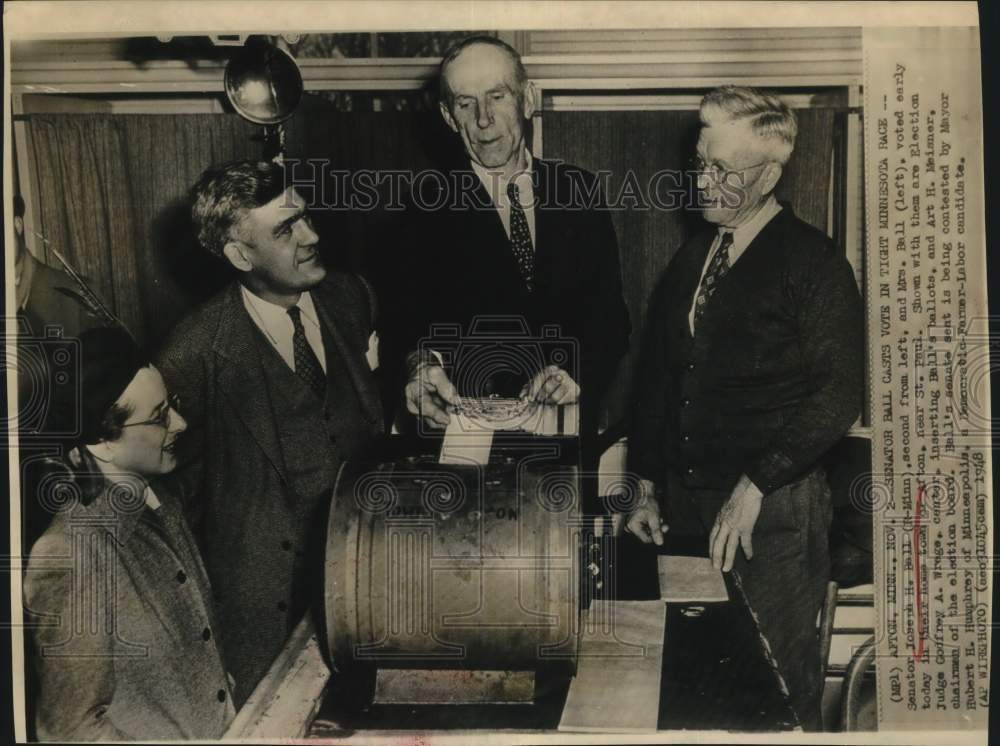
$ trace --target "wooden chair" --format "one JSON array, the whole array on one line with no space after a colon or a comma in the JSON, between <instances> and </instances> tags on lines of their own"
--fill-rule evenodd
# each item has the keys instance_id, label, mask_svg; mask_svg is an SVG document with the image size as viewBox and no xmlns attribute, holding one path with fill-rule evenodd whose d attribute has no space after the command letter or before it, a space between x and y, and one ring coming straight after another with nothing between
<instances>
[{"instance_id":1,"label":"wooden chair","mask_svg":"<svg viewBox=\"0 0 1000 746\"><path fill-rule=\"evenodd\" d=\"M820 676L821 686L825 686L826 675L828 667L838 595L838 584L834 581L830 581L827 586L824 602L820 610L818 627L820 647ZM822 722L822 728L826 731L828 723ZM822 688L820 697L822 701Z\"/></svg>"},{"instance_id":2,"label":"wooden chair","mask_svg":"<svg viewBox=\"0 0 1000 746\"><path fill-rule=\"evenodd\" d=\"M862 708L865 704L861 696L866 673L874 663L876 654L875 636L871 636L856 651L847 668L844 680L841 702L841 731L848 731L871 730L871 727L862 727L859 716Z\"/></svg>"}]
</instances>

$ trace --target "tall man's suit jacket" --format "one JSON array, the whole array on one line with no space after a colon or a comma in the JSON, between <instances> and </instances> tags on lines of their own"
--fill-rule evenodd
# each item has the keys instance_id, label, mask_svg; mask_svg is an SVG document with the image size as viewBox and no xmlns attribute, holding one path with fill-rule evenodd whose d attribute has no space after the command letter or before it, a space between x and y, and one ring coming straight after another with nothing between
<instances>
[{"instance_id":1,"label":"tall man's suit jacket","mask_svg":"<svg viewBox=\"0 0 1000 746\"><path fill-rule=\"evenodd\" d=\"M375 309L367 286L356 276L332 272L311 292L323 332L328 388L325 402L320 402L279 356L253 322L243 304L240 286L234 283L184 321L172 333L157 361L170 390L181 396L180 411L189 423L173 487L184 495L202 544L225 633L223 648L230 671L235 675L237 706L241 705L267 670L316 593L310 582L322 577L322 554L329 497L342 462L362 456L382 432L381 406L366 357Z\"/></svg>"},{"instance_id":2,"label":"tall man's suit jacket","mask_svg":"<svg viewBox=\"0 0 1000 746\"><path fill-rule=\"evenodd\" d=\"M58 514L32 549L24 579L25 610L40 616L33 620L34 657L38 676L37 735L40 740L152 740L219 739L236 714L229 682L217 645L218 631L207 575L181 509L168 495L160 495L161 506L154 512L130 494L105 491L87 506L70 504Z\"/></svg>"},{"instance_id":3,"label":"tall man's suit jacket","mask_svg":"<svg viewBox=\"0 0 1000 746\"><path fill-rule=\"evenodd\" d=\"M532 335L541 336L545 325L558 325L563 340L571 340L577 351L560 363L581 385L585 421L596 422L597 407L628 347L630 323L623 297L616 235L593 174L573 166L536 158L533 162L535 209L534 291L527 291L500 217L486 189L468 165L445 173L443 180L424 179L411 199L403 230L389 249L383 267L380 300L382 308L382 362L395 372L394 384L399 392L405 380L401 361L435 325L459 324L466 335L475 317L489 315L522 317ZM463 396L483 393L465 389L456 381ZM556 347L540 343L544 356ZM518 368L516 358L509 367Z\"/></svg>"}]
</instances>

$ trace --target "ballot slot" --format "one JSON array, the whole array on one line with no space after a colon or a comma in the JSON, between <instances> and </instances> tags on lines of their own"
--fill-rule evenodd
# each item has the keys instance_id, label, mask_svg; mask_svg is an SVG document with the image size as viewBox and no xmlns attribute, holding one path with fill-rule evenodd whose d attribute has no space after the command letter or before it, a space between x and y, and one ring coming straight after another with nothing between
<instances>
[{"instance_id":1,"label":"ballot slot","mask_svg":"<svg viewBox=\"0 0 1000 746\"><path fill-rule=\"evenodd\" d=\"M539 404L522 399L500 398L473 398L463 397L456 408L446 429L440 452L439 462L443 464L472 464L485 465L489 463L495 433L504 432L538 436L577 437L579 433L579 404L559 405Z\"/></svg>"}]
</instances>

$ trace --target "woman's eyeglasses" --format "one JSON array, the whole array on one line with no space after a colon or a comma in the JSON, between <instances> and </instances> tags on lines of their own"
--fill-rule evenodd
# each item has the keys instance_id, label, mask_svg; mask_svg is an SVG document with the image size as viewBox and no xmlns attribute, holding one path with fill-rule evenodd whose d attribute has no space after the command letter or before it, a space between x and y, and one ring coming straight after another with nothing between
<instances>
[{"instance_id":1,"label":"woman's eyeglasses","mask_svg":"<svg viewBox=\"0 0 1000 746\"><path fill-rule=\"evenodd\" d=\"M167 406L163 408L158 415L150 419L138 422L125 423L120 427L125 428L143 425L151 425L166 428L170 425L171 411L179 408L180 404L180 398L175 394L170 394L167 398Z\"/></svg>"}]
</instances>

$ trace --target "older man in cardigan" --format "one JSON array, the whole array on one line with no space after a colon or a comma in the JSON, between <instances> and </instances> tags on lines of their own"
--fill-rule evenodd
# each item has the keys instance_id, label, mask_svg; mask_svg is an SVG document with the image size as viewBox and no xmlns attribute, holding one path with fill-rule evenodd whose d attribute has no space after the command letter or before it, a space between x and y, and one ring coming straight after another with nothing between
<instances>
[{"instance_id":1,"label":"older man in cardigan","mask_svg":"<svg viewBox=\"0 0 1000 746\"><path fill-rule=\"evenodd\" d=\"M821 680L816 622L829 572L827 534L832 513L829 487L818 461L845 434L861 410L863 386L863 311L850 263L825 235L796 217L788 206L779 204L772 193L793 150L797 128L794 114L780 100L748 88L726 87L707 93L700 106L701 129L697 149L699 191L708 228L679 249L653 295L635 395L629 443L630 468L643 479L645 499L625 526L646 542L661 543L665 529L706 533L714 566L735 574L757 619L802 725L808 729L818 728Z\"/></svg>"}]
</instances>

